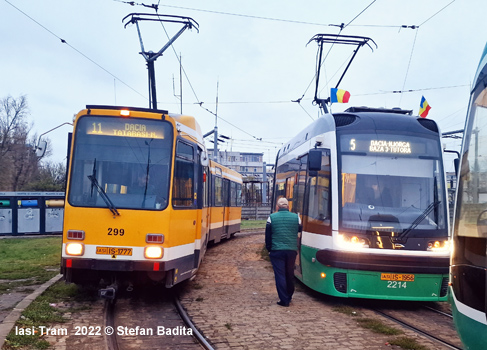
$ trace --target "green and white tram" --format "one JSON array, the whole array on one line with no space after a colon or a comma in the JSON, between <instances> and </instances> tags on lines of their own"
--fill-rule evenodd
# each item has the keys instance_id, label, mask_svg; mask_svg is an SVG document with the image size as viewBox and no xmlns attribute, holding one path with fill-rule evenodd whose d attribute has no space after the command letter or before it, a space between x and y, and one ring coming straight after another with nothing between
<instances>
[{"instance_id":1,"label":"green and white tram","mask_svg":"<svg viewBox=\"0 0 487 350\"><path fill-rule=\"evenodd\" d=\"M450 273L452 306L454 321L461 339L467 349L487 349L487 226L487 86L487 45L482 55L471 92L470 103L466 121L462 149L461 167L458 181L453 236L453 247Z\"/></svg>"},{"instance_id":2,"label":"green and white tram","mask_svg":"<svg viewBox=\"0 0 487 350\"><path fill-rule=\"evenodd\" d=\"M299 240L295 274L304 284L319 292L340 297L404 300L443 301L447 300L450 250L448 208L439 129L434 121L412 116L410 110L353 107L342 113L324 114L284 146L277 154L273 204L283 195L290 201L290 210L300 214L304 226Z\"/></svg>"}]
</instances>

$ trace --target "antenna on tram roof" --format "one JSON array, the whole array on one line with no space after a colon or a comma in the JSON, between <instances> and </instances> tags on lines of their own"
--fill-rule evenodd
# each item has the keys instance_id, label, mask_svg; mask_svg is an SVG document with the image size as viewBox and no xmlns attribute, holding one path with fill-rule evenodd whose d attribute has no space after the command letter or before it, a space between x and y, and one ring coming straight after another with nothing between
<instances>
[{"instance_id":1,"label":"antenna on tram roof","mask_svg":"<svg viewBox=\"0 0 487 350\"><path fill-rule=\"evenodd\" d=\"M337 88L348 70L359 49L366 44L373 52L372 46L368 42L371 41L377 49L377 44L372 39L368 37L331 34L317 34L309 40L308 44L312 41L316 41L318 44L319 55L317 64L318 68L316 75L316 84L314 100L313 102L317 104L328 114L327 104L330 104L330 97L323 99L318 98L318 92L320 73L321 67L323 63L322 58L323 45L327 43L334 45L335 44L353 45L356 46L355 50L339 80L335 87Z\"/></svg>"},{"instance_id":2,"label":"antenna on tram roof","mask_svg":"<svg viewBox=\"0 0 487 350\"><path fill-rule=\"evenodd\" d=\"M149 82L149 108L157 109L157 105L156 88L154 63L158 57L162 56L165 50L170 47L175 40L187 29L195 28L198 32L199 25L195 20L189 17L141 13L131 13L122 19L122 22L126 22L123 28L126 28L128 24L135 24L138 32L141 49L140 53L147 62ZM183 24L183 26L159 51L155 53L152 51L145 51L141 34L138 22L141 21L150 21L176 23Z\"/></svg>"}]
</instances>

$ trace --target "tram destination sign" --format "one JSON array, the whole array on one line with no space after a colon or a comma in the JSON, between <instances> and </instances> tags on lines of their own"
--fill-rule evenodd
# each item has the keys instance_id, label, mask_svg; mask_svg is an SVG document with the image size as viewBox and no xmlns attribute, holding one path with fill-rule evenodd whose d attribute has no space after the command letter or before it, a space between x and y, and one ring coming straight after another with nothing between
<instances>
[{"instance_id":1,"label":"tram destination sign","mask_svg":"<svg viewBox=\"0 0 487 350\"><path fill-rule=\"evenodd\" d=\"M108 118L106 117L91 117L83 123L81 123L80 129L87 134L92 135L112 136L129 137L143 138L160 139L164 139L164 125L160 122L150 120L138 119L117 118L113 117Z\"/></svg>"},{"instance_id":2,"label":"tram destination sign","mask_svg":"<svg viewBox=\"0 0 487 350\"><path fill-rule=\"evenodd\" d=\"M411 155L425 155L426 147L425 143L417 139L398 135L397 137L391 137L391 135L377 135L355 135L354 136L348 135L342 137L342 151L373 154L389 154L410 156ZM368 136L374 136L369 138Z\"/></svg>"}]
</instances>

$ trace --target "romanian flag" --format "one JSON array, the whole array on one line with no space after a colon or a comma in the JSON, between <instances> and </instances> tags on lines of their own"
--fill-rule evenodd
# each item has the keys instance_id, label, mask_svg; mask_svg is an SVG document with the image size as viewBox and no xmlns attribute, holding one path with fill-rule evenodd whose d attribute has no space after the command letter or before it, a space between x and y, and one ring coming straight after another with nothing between
<instances>
[{"instance_id":1,"label":"romanian flag","mask_svg":"<svg viewBox=\"0 0 487 350\"><path fill-rule=\"evenodd\" d=\"M350 94L348 91L340 89L335 88L331 88L330 99L332 104L333 103L347 103L349 102Z\"/></svg>"},{"instance_id":2,"label":"romanian flag","mask_svg":"<svg viewBox=\"0 0 487 350\"><path fill-rule=\"evenodd\" d=\"M428 114L431 107L423 96L422 95L422 100L421 98L419 113L420 117L425 118L426 118Z\"/></svg>"}]
</instances>

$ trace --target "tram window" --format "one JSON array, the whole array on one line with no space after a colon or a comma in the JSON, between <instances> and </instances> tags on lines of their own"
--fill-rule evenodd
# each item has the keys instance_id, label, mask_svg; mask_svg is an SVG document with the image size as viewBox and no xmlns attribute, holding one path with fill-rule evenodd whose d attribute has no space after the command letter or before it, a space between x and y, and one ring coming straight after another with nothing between
<instances>
[{"instance_id":1,"label":"tram window","mask_svg":"<svg viewBox=\"0 0 487 350\"><path fill-rule=\"evenodd\" d=\"M236 197L237 195L236 204L237 206L241 206L242 204L242 184L237 184L236 189Z\"/></svg>"},{"instance_id":2,"label":"tram window","mask_svg":"<svg viewBox=\"0 0 487 350\"><path fill-rule=\"evenodd\" d=\"M281 165L280 164L276 171L276 177L275 194L274 199L277 203L278 198L285 197L289 202L289 210L293 211L295 196L294 192L297 181L295 181L298 172L300 167L300 161L296 159L293 159Z\"/></svg>"},{"instance_id":3,"label":"tram window","mask_svg":"<svg viewBox=\"0 0 487 350\"><path fill-rule=\"evenodd\" d=\"M195 166L194 162L187 159L194 159L194 151L193 147L182 142L178 142L176 153L175 168L173 191L173 206L178 207L193 207L196 201L193 200L195 189Z\"/></svg>"},{"instance_id":4,"label":"tram window","mask_svg":"<svg viewBox=\"0 0 487 350\"><path fill-rule=\"evenodd\" d=\"M459 236L482 238L487 238L487 162L484 160L487 155L487 129L484 122L487 118L487 88L483 88L472 105L470 116L470 122L468 126L471 132L465 142L468 148L462 159L460 185L458 189L458 199L460 206L457 230Z\"/></svg>"},{"instance_id":5,"label":"tram window","mask_svg":"<svg viewBox=\"0 0 487 350\"><path fill-rule=\"evenodd\" d=\"M279 198L287 196L286 195L286 189L285 191L286 180L284 179L277 179L276 188L275 187L276 194L275 192L275 197L276 203Z\"/></svg>"},{"instance_id":6,"label":"tram window","mask_svg":"<svg viewBox=\"0 0 487 350\"><path fill-rule=\"evenodd\" d=\"M234 207L237 206L237 184L234 182L230 182L230 206Z\"/></svg>"},{"instance_id":7,"label":"tram window","mask_svg":"<svg viewBox=\"0 0 487 350\"><path fill-rule=\"evenodd\" d=\"M297 181L295 185L294 194L295 201L293 211L297 213L303 213L304 207L304 199L306 183L306 175L307 159L307 155L300 159L301 164L300 165L300 169L297 175Z\"/></svg>"},{"instance_id":8,"label":"tram window","mask_svg":"<svg viewBox=\"0 0 487 350\"><path fill-rule=\"evenodd\" d=\"M223 179L219 177L214 176L213 178L214 182L214 200L215 198L214 205L217 206L222 206L223 204Z\"/></svg>"},{"instance_id":9,"label":"tram window","mask_svg":"<svg viewBox=\"0 0 487 350\"><path fill-rule=\"evenodd\" d=\"M286 198L288 199L289 203L289 210L292 211L293 211L293 205L294 181L294 176L293 176L286 178Z\"/></svg>"},{"instance_id":10,"label":"tram window","mask_svg":"<svg viewBox=\"0 0 487 350\"><path fill-rule=\"evenodd\" d=\"M206 167L204 167L204 176L206 180L203 184L203 205L204 207L208 207L209 201L208 195L209 191L208 192L209 187L209 183L210 179L208 172L208 168Z\"/></svg>"},{"instance_id":11,"label":"tram window","mask_svg":"<svg viewBox=\"0 0 487 350\"><path fill-rule=\"evenodd\" d=\"M227 179L223 179L223 203L225 207L231 206L230 205L230 185L230 181Z\"/></svg>"},{"instance_id":12,"label":"tram window","mask_svg":"<svg viewBox=\"0 0 487 350\"><path fill-rule=\"evenodd\" d=\"M190 145L187 144L183 142L178 142L176 151L177 157L182 158L188 159L189 160L193 160L194 158L194 148Z\"/></svg>"},{"instance_id":13,"label":"tram window","mask_svg":"<svg viewBox=\"0 0 487 350\"><path fill-rule=\"evenodd\" d=\"M331 173L329 151L327 150L323 150L321 166L321 170L317 172L316 176L309 176L307 184L308 190L307 197L308 205L306 213L306 219L304 223L304 229L312 232L326 234L331 234L331 186L330 175Z\"/></svg>"}]
</instances>

